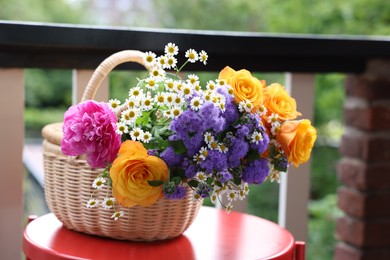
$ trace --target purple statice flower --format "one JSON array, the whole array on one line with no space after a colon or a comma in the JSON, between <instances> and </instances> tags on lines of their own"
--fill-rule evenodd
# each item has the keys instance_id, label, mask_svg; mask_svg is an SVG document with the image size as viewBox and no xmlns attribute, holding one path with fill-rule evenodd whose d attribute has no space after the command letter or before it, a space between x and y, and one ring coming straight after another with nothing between
<instances>
[{"instance_id":1,"label":"purple statice flower","mask_svg":"<svg viewBox=\"0 0 390 260\"><path fill-rule=\"evenodd\" d=\"M158 154L158 150L156 149L148 149L147 151L148 155L155 156L159 155Z\"/></svg>"},{"instance_id":2,"label":"purple statice flower","mask_svg":"<svg viewBox=\"0 0 390 260\"><path fill-rule=\"evenodd\" d=\"M245 157L249 150L249 147L248 143L244 140L239 138L233 137L230 140L231 144L230 142L229 151L227 152L228 158L228 166L233 168L238 167L241 163L241 159Z\"/></svg>"},{"instance_id":3,"label":"purple statice flower","mask_svg":"<svg viewBox=\"0 0 390 260\"><path fill-rule=\"evenodd\" d=\"M240 115L237 106L234 101L234 98L228 93L228 89L225 87L217 87L217 92L221 94L225 97L225 112L221 114L224 117L225 121L225 128L229 127L230 126L238 119Z\"/></svg>"},{"instance_id":4,"label":"purple statice flower","mask_svg":"<svg viewBox=\"0 0 390 260\"><path fill-rule=\"evenodd\" d=\"M221 183L225 183L227 182L233 178L232 174L226 169L224 170L219 172L219 180Z\"/></svg>"},{"instance_id":5,"label":"purple statice flower","mask_svg":"<svg viewBox=\"0 0 390 260\"><path fill-rule=\"evenodd\" d=\"M175 153L174 149L172 147L168 147L160 154L160 158L166 163L169 168L174 167L180 165L183 156Z\"/></svg>"},{"instance_id":6,"label":"purple statice flower","mask_svg":"<svg viewBox=\"0 0 390 260\"><path fill-rule=\"evenodd\" d=\"M203 131L208 130L212 130L217 133L223 130L225 126L225 121L224 117L221 116L221 112L219 108L215 107L213 103L209 102L206 102L199 111L200 116L202 120L202 127Z\"/></svg>"},{"instance_id":7,"label":"purple statice flower","mask_svg":"<svg viewBox=\"0 0 390 260\"><path fill-rule=\"evenodd\" d=\"M227 155L218 151L219 150L209 150L208 155L205 160L201 162L201 166L207 174L211 174L214 171L221 171L227 168Z\"/></svg>"},{"instance_id":8,"label":"purple statice flower","mask_svg":"<svg viewBox=\"0 0 390 260\"><path fill-rule=\"evenodd\" d=\"M247 164L244 168L242 174L242 180L250 184L261 184L265 180L268 175L269 171L269 168L268 163L266 159L261 158L261 159L256 160Z\"/></svg>"},{"instance_id":9,"label":"purple statice flower","mask_svg":"<svg viewBox=\"0 0 390 260\"><path fill-rule=\"evenodd\" d=\"M163 185L163 190L164 196L168 199L183 199L186 193L186 187L174 185L176 184L172 181L169 182L165 182Z\"/></svg>"},{"instance_id":10,"label":"purple statice flower","mask_svg":"<svg viewBox=\"0 0 390 260\"><path fill-rule=\"evenodd\" d=\"M242 125L240 124L236 126L237 132L237 137L241 139L247 138L248 139L250 138L251 130L251 128L254 128L249 124L244 124Z\"/></svg>"},{"instance_id":11,"label":"purple statice flower","mask_svg":"<svg viewBox=\"0 0 390 260\"><path fill-rule=\"evenodd\" d=\"M190 165L186 168L184 168L185 170L185 174L187 178L192 178L196 175L199 170L195 165Z\"/></svg>"},{"instance_id":12,"label":"purple statice flower","mask_svg":"<svg viewBox=\"0 0 390 260\"><path fill-rule=\"evenodd\" d=\"M107 103L103 102L97 102L92 100L88 100L84 102L70 107L64 114L63 137L61 144L62 151L65 155L76 156L83 154L85 154L87 158L87 162L94 168L103 168L107 166L107 164L112 163L116 157L121 144L121 135L116 133L116 125L117 119L115 114L109 107Z\"/></svg>"}]
</instances>

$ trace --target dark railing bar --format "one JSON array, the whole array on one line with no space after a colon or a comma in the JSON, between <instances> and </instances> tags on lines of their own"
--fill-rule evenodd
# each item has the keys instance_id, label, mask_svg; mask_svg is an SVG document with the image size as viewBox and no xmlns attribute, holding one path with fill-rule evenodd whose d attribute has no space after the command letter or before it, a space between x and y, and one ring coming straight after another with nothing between
<instances>
[{"instance_id":1,"label":"dark railing bar","mask_svg":"<svg viewBox=\"0 0 390 260\"><path fill-rule=\"evenodd\" d=\"M191 47L198 50L205 49L209 54L210 58L208 66L193 64L190 69L197 70L219 70L226 65L239 69L244 67L253 71L296 72L360 72L364 70L367 60L375 58L390 59L390 37L382 37L319 35L272 34L240 32L202 31L162 29L148 29L117 27L105 27L58 24L32 23L0 21L0 67L80 68L85 69L93 69L105 58L112 53L125 49L151 50L160 54L163 47L167 42L175 42L183 51ZM132 64L119 67L125 69L137 69L141 67Z\"/></svg>"}]
</instances>

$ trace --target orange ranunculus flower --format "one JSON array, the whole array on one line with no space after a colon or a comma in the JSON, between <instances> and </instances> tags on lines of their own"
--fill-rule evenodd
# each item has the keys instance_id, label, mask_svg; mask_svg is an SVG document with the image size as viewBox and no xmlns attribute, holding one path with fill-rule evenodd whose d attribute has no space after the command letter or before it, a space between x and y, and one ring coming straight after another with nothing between
<instances>
[{"instance_id":1,"label":"orange ranunculus flower","mask_svg":"<svg viewBox=\"0 0 390 260\"><path fill-rule=\"evenodd\" d=\"M281 125L280 130L276 136L276 140L280 143L284 152L285 152L289 162L293 164L296 167L308 161L309 160L312 148L317 137L317 133L316 129L312 126L310 120L304 119L305 120L293 121L287 121Z\"/></svg>"},{"instance_id":2,"label":"orange ranunculus flower","mask_svg":"<svg viewBox=\"0 0 390 260\"><path fill-rule=\"evenodd\" d=\"M234 99L237 104L242 101L246 100L250 101L256 110L263 104L263 93L265 86L265 81L256 78L252 76L250 72L244 69L237 71L227 66L219 74L219 79L222 79L233 88Z\"/></svg>"},{"instance_id":3,"label":"orange ranunculus flower","mask_svg":"<svg viewBox=\"0 0 390 260\"><path fill-rule=\"evenodd\" d=\"M301 115L301 113L297 112L297 108L295 99L290 96L282 85L278 83L273 83L265 89L264 105L267 109L269 114L274 113L278 114L279 117L282 121L295 119L296 117Z\"/></svg>"},{"instance_id":4,"label":"orange ranunculus flower","mask_svg":"<svg viewBox=\"0 0 390 260\"><path fill-rule=\"evenodd\" d=\"M117 158L114 161L110 170L110 176L112 180L112 189L113 195L119 204L126 207L131 207L136 205L145 206L150 206L163 196L162 193L162 186L154 187L148 184L148 181L157 180L162 180L164 181L168 179L168 167L162 159L158 157L148 155L147 151L141 143L133 141L127 140L120 147Z\"/></svg>"}]
</instances>

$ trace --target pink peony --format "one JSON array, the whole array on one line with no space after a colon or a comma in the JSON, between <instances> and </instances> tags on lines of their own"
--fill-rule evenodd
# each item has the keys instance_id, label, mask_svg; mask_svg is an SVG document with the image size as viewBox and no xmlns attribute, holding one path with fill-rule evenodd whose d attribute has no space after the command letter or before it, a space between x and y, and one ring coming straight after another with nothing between
<instances>
[{"instance_id":1,"label":"pink peony","mask_svg":"<svg viewBox=\"0 0 390 260\"><path fill-rule=\"evenodd\" d=\"M64 114L63 137L61 145L62 151L65 155L76 156L83 154L86 154L88 163L95 168L103 168L107 166L107 164L112 163L116 157L121 144L121 136L116 133L116 124L117 120L116 116L106 103L89 100L82 103L70 107Z\"/></svg>"}]
</instances>

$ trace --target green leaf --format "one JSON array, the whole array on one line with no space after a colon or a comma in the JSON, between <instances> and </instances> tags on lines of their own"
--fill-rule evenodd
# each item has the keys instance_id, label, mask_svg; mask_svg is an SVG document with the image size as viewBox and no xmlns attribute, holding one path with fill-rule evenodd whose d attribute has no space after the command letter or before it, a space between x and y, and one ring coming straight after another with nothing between
<instances>
[{"instance_id":1,"label":"green leaf","mask_svg":"<svg viewBox=\"0 0 390 260\"><path fill-rule=\"evenodd\" d=\"M184 169L180 167L175 167L171 169L171 179L175 179L173 178L178 177L182 180L187 178L186 177Z\"/></svg>"},{"instance_id":2,"label":"green leaf","mask_svg":"<svg viewBox=\"0 0 390 260\"><path fill-rule=\"evenodd\" d=\"M259 153L257 151L253 150L249 150L248 154L247 152L246 158L248 162L252 162L256 160L259 160L261 157Z\"/></svg>"},{"instance_id":3,"label":"green leaf","mask_svg":"<svg viewBox=\"0 0 390 260\"><path fill-rule=\"evenodd\" d=\"M177 154L183 154L188 151L187 150L187 149L182 140L178 140L174 141L169 141L169 146L170 146L175 150L173 151Z\"/></svg>"},{"instance_id":4,"label":"green leaf","mask_svg":"<svg viewBox=\"0 0 390 260\"><path fill-rule=\"evenodd\" d=\"M197 187L198 187L199 182L195 180L191 180L188 182L189 186L196 188Z\"/></svg>"},{"instance_id":5,"label":"green leaf","mask_svg":"<svg viewBox=\"0 0 390 260\"><path fill-rule=\"evenodd\" d=\"M148 124L150 117L151 111L147 112L149 111L144 111L143 113L142 111L142 116L138 117L136 121L136 124L140 125L145 126Z\"/></svg>"},{"instance_id":6,"label":"green leaf","mask_svg":"<svg viewBox=\"0 0 390 260\"><path fill-rule=\"evenodd\" d=\"M206 181L207 184L211 185L213 182L213 178L209 177L208 177Z\"/></svg>"},{"instance_id":7,"label":"green leaf","mask_svg":"<svg viewBox=\"0 0 390 260\"><path fill-rule=\"evenodd\" d=\"M149 179L148 183L150 186L157 187L163 184L163 181L161 180L154 180L150 181Z\"/></svg>"},{"instance_id":8,"label":"green leaf","mask_svg":"<svg viewBox=\"0 0 390 260\"><path fill-rule=\"evenodd\" d=\"M174 185L179 185L181 181L181 178L178 176L176 176L172 178L171 181L172 181L176 184Z\"/></svg>"}]
</instances>

